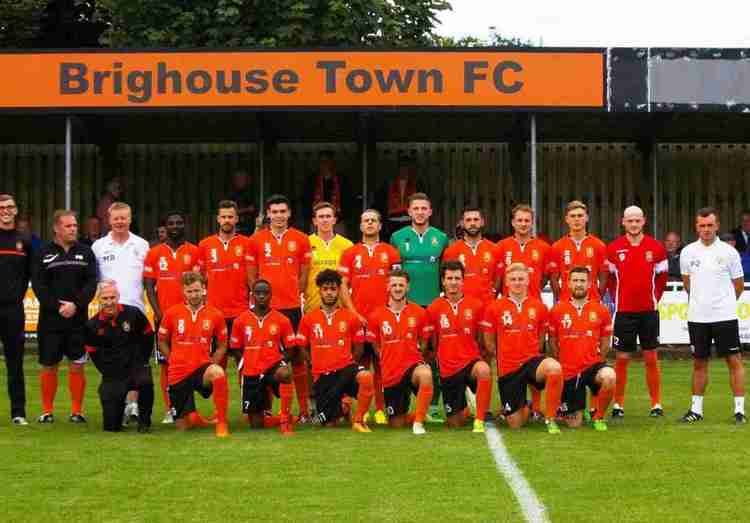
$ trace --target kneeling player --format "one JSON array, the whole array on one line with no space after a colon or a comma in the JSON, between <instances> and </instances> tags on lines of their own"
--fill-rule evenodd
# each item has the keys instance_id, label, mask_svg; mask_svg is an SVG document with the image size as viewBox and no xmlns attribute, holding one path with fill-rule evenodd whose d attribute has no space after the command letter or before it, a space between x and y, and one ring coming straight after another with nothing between
<instances>
[{"instance_id":1,"label":"kneeling player","mask_svg":"<svg viewBox=\"0 0 750 523\"><path fill-rule=\"evenodd\" d=\"M298 341L300 348L309 347L309 357L312 363L313 387L318 410L317 421L324 425L333 425L343 416L342 401L345 396L357 398L357 408L352 420L352 429L357 432L371 432L363 419L370 407L374 392L373 375L362 366L355 363L361 356L364 337L364 329L354 313L338 306L339 292L341 288L341 276L335 271L326 268L317 275L316 280L321 299L321 307L305 314L299 326Z\"/></svg>"},{"instance_id":2,"label":"kneeling player","mask_svg":"<svg viewBox=\"0 0 750 523\"><path fill-rule=\"evenodd\" d=\"M531 386L541 390L546 388L545 405L545 423L550 434L559 434L560 430L554 419L560 404L563 382L561 365L554 359L541 355L547 328L548 312L545 305L538 299L528 295L529 278L526 266L521 263L513 263L506 270L507 296L496 300L486 307L483 319L484 341L487 351L491 354L497 354L498 386L506 420L510 428L519 428L527 422L530 412L526 404L526 388Z\"/></svg>"},{"instance_id":3,"label":"kneeling player","mask_svg":"<svg viewBox=\"0 0 750 523\"><path fill-rule=\"evenodd\" d=\"M296 345L296 337L291 322L284 314L270 308L272 293L271 285L266 279L255 280L252 289L252 295L255 305L253 309L244 312L234 321L231 336L231 347L243 351L242 364L242 412L247 414L251 427L262 428L264 424L264 412L270 410L272 406L268 391L270 388L281 400L279 422L280 430L283 435L293 435L290 412L294 389L291 370L283 357Z\"/></svg>"},{"instance_id":4,"label":"kneeling player","mask_svg":"<svg viewBox=\"0 0 750 523\"><path fill-rule=\"evenodd\" d=\"M582 422L586 399L586 387L590 389L594 403L593 426L597 431L607 431L607 426L604 417L613 395L616 379L614 370L604 363L609 346L612 333L612 321L608 309L598 301L589 301L590 273L586 267L574 267L569 274L568 283L571 296L570 300L560 301L550 312L549 330L551 351L558 359L562 367L564 382L561 409L566 417L566 422L569 427L579 427Z\"/></svg>"},{"instance_id":5,"label":"kneeling player","mask_svg":"<svg viewBox=\"0 0 750 523\"><path fill-rule=\"evenodd\" d=\"M205 399L213 395L217 421L215 430L217 437L227 437L229 433L227 421L228 393L227 377L219 363L226 353L227 331L224 317L218 309L204 304L205 281L200 273L187 272L182 275L183 290L187 303L173 306L166 312L159 329L159 349L169 363L168 375L170 402L175 411L175 425L178 430L185 430L193 426L200 426L205 424L195 410L194 391L198 391ZM211 357L211 345L215 338L217 349Z\"/></svg>"},{"instance_id":6,"label":"kneeling player","mask_svg":"<svg viewBox=\"0 0 750 523\"><path fill-rule=\"evenodd\" d=\"M409 274L402 270L390 271L388 282L388 304L373 311L368 320L367 338L372 344L381 363L386 409L389 425L396 428L403 427L407 422L411 393L415 394L417 399L412 428L414 434L425 434L424 422L433 392L431 368L423 362L423 353L425 349L424 334L427 318L423 308L413 303L407 303L406 297L409 290Z\"/></svg>"}]
</instances>

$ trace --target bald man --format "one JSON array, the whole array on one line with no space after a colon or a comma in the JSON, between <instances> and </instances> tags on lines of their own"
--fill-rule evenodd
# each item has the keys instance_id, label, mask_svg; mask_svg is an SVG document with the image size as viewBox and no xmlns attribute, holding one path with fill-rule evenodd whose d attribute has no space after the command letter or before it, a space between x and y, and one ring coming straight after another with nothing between
<instances>
[{"instance_id":1,"label":"bald man","mask_svg":"<svg viewBox=\"0 0 750 523\"><path fill-rule=\"evenodd\" d=\"M622 222L625 233L607 246L607 256L610 270L615 282L615 316L613 346L616 351L615 371L617 376L612 418L620 421L624 416L624 401L628 367L631 357L638 349L637 340L639 340L646 369L646 379L651 401L650 417L658 418L664 415L661 403L661 381L657 350L659 343L659 328L658 303L664 291L668 274L668 264L666 251L662 243L643 233L646 220L643 210L635 205L624 209Z\"/></svg>"}]
</instances>

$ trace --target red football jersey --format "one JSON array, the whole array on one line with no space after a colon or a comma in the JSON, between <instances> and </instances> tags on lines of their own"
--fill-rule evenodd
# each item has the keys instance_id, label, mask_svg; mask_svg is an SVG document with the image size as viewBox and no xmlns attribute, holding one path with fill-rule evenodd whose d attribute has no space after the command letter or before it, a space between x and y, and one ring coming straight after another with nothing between
<instances>
[{"instance_id":1,"label":"red football jersey","mask_svg":"<svg viewBox=\"0 0 750 523\"><path fill-rule=\"evenodd\" d=\"M429 334L425 332L427 317L425 310L417 304L409 303L398 315L387 307L379 307L372 312L368 318L367 333L367 340L379 345L383 387L391 387L399 383L406 371L413 366L423 361L419 345L419 340L428 338Z\"/></svg>"},{"instance_id":2,"label":"red football jersey","mask_svg":"<svg viewBox=\"0 0 750 523\"><path fill-rule=\"evenodd\" d=\"M352 349L352 343L362 343L365 339L365 333L363 327L354 313L346 309L337 308L333 314L329 317L321 308L304 315L300 323L297 337L299 346L309 346L312 363L312 371L315 381L322 374L334 372L353 364Z\"/></svg>"},{"instance_id":3,"label":"red football jersey","mask_svg":"<svg viewBox=\"0 0 750 523\"><path fill-rule=\"evenodd\" d=\"M201 307L195 314L186 304L179 304L172 307L166 312L160 325L158 334L161 341L168 341L170 346L168 373L168 384L173 385L186 378L201 366L210 363L210 356L212 345L212 339L216 337L217 343L223 343L227 341L227 331L225 319L219 310L209 305Z\"/></svg>"},{"instance_id":4,"label":"red football jersey","mask_svg":"<svg viewBox=\"0 0 750 523\"><path fill-rule=\"evenodd\" d=\"M668 264L666 250L660 242L649 236L644 235L639 245L632 245L625 236L621 236L607 246L607 252L610 270L614 277L614 299L617 311L626 312L655 311L664 291L668 275Z\"/></svg>"},{"instance_id":5,"label":"red football jersey","mask_svg":"<svg viewBox=\"0 0 750 523\"><path fill-rule=\"evenodd\" d=\"M185 302L182 285L181 278L184 273L196 270L198 266L199 251L198 247L186 241L175 251L165 243L154 246L149 251L145 259L143 277L147 279L155 280L159 306L163 315L170 307Z\"/></svg>"},{"instance_id":6,"label":"red football jersey","mask_svg":"<svg viewBox=\"0 0 750 523\"><path fill-rule=\"evenodd\" d=\"M348 249L343 253L339 263L339 271L341 275L348 278L354 306L358 313L366 317L377 307L387 305L387 288L388 274L392 269L400 264L400 254L392 245L385 243L378 243L371 247L359 242Z\"/></svg>"},{"instance_id":7,"label":"red football jersey","mask_svg":"<svg viewBox=\"0 0 750 523\"><path fill-rule=\"evenodd\" d=\"M513 263L522 262L529 270L529 284L528 295L541 299L542 279L547 270L550 245L537 238L532 238L522 246L515 237L511 236L500 241L497 245L499 264L499 275L504 278L505 270ZM502 293L507 296L508 292L507 283L504 279Z\"/></svg>"},{"instance_id":8,"label":"red football jersey","mask_svg":"<svg viewBox=\"0 0 750 523\"><path fill-rule=\"evenodd\" d=\"M532 358L540 355L540 342L543 338L547 329L548 311L546 307L539 299L529 296L519 305L508 297L501 298L488 305L484 313L482 321L482 328L484 332L496 334L498 376L503 376L517 371L525 363Z\"/></svg>"},{"instance_id":9,"label":"red football jersey","mask_svg":"<svg viewBox=\"0 0 750 523\"><path fill-rule=\"evenodd\" d=\"M599 239L592 235L587 235L579 244L567 235L551 245L548 267L548 271L551 278L559 277L560 287L560 294L559 301L565 301L571 298L568 282L569 273L572 268L578 266L585 266L590 270L591 285L588 299L597 300L601 299L598 289L598 278L601 271L609 272L609 267L607 261L606 245Z\"/></svg>"},{"instance_id":10,"label":"red football jersey","mask_svg":"<svg viewBox=\"0 0 750 523\"><path fill-rule=\"evenodd\" d=\"M596 301L587 301L580 311L571 301L564 301L555 305L550 312L549 329L550 336L557 339L559 354L558 358L562 368L565 380L572 379L591 366L602 361L600 350L600 338L611 336L613 330L611 316L606 306Z\"/></svg>"},{"instance_id":11,"label":"red football jersey","mask_svg":"<svg viewBox=\"0 0 750 523\"><path fill-rule=\"evenodd\" d=\"M464 240L457 240L447 247L443 255L443 260L448 261L458 260L464 265L464 295L476 298L485 303L494 299L496 294L495 283L502 266L498 254L497 246L489 240L482 239L474 249Z\"/></svg>"},{"instance_id":12,"label":"red football jersey","mask_svg":"<svg viewBox=\"0 0 750 523\"><path fill-rule=\"evenodd\" d=\"M283 358L282 347L291 349L296 343L296 335L289 319L281 313L272 309L262 320L251 310L245 311L233 321L230 343L230 348L243 350L243 375L248 376L257 376L264 373Z\"/></svg>"},{"instance_id":13,"label":"red football jersey","mask_svg":"<svg viewBox=\"0 0 750 523\"><path fill-rule=\"evenodd\" d=\"M272 292L271 307L277 309L292 309L301 307L299 279L303 267L309 267L311 256L311 249L309 239L307 235L293 228L289 228L278 238L268 229L257 232L248 240L250 261L258 270L258 277L268 280L271 284Z\"/></svg>"},{"instance_id":14,"label":"red football jersey","mask_svg":"<svg viewBox=\"0 0 750 523\"><path fill-rule=\"evenodd\" d=\"M247 283L247 268L250 261L246 237L235 235L229 242L224 243L218 235L213 235L206 238L199 243L199 268L207 276L207 302L221 311L228 318L235 318L249 308L249 297Z\"/></svg>"},{"instance_id":15,"label":"red football jersey","mask_svg":"<svg viewBox=\"0 0 750 523\"><path fill-rule=\"evenodd\" d=\"M477 339L483 310L483 303L477 298L466 296L454 306L447 298L440 297L433 301L427 309L428 322L424 330L427 335L435 334L437 341L437 355L441 378L448 378L465 368L468 364L481 358Z\"/></svg>"}]
</instances>

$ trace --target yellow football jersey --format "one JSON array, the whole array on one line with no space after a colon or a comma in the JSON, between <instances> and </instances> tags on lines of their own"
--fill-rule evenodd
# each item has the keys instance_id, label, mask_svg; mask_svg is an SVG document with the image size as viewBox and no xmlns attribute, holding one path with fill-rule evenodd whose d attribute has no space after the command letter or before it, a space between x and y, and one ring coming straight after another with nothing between
<instances>
[{"instance_id":1,"label":"yellow football jersey","mask_svg":"<svg viewBox=\"0 0 750 523\"><path fill-rule=\"evenodd\" d=\"M327 269L337 270L340 259L344 251L354 245L351 241L337 234L327 243L315 234L309 236L312 253L312 259L310 264L310 268L304 302L304 312L306 313L319 307L320 305L320 297L317 286L315 282L316 277L322 270Z\"/></svg>"}]
</instances>

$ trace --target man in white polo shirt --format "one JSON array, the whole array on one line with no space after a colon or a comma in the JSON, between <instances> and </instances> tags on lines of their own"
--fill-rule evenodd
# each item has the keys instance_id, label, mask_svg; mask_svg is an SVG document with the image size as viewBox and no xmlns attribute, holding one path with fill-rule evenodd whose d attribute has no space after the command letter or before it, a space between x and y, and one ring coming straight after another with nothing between
<instances>
[{"instance_id":1,"label":"man in white polo shirt","mask_svg":"<svg viewBox=\"0 0 750 523\"><path fill-rule=\"evenodd\" d=\"M121 202L116 202L110 205L108 216L110 231L107 235L99 239L91 246L96 258L100 280L111 280L115 282L120 294L120 303L136 307L145 314L143 278L144 262L150 246L146 240L130 232L130 227L132 220L132 211L128 204ZM124 424L131 420L138 420L137 391L132 391L127 395Z\"/></svg>"},{"instance_id":2,"label":"man in white polo shirt","mask_svg":"<svg viewBox=\"0 0 750 523\"><path fill-rule=\"evenodd\" d=\"M708 363L711 353L711 345L715 343L717 356L725 357L729 369L731 389L734 395L734 417L737 424L747 424L744 406L744 368L741 356L737 310L737 300L744 290L744 277L740 257L734 248L717 237L719 226L719 216L715 209L709 207L698 210L696 217L696 229L699 239L684 248L680 257L680 266L685 289L689 296L688 325L691 348L694 359L692 387L692 402L689 411L680 419L687 424L703 420L703 397L707 383Z\"/></svg>"}]
</instances>

